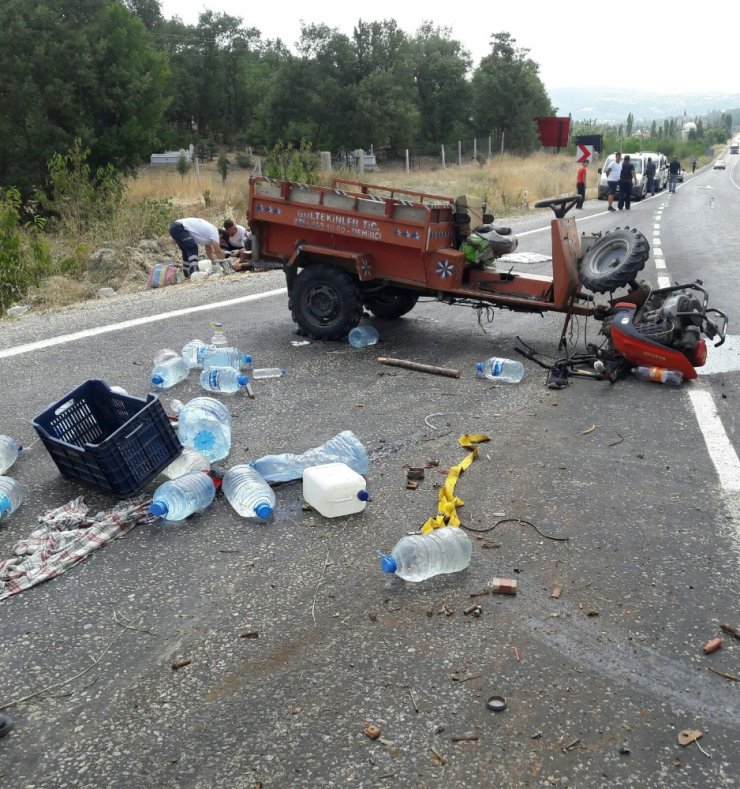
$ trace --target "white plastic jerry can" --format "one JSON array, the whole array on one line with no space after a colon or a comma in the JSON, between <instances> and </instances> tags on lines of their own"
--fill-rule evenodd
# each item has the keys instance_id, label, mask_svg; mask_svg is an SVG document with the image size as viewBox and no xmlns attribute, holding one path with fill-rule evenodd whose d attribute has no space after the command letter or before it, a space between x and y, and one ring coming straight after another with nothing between
<instances>
[{"instance_id":1,"label":"white plastic jerry can","mask_svg":"<svg viewBox=\"0 0 740 789\"><path fill-rule=\"evenodd\" d=\"M303 498L313 508L325 517L332 518L361 512L365 508L368 497L365 478L343 463L329 463L306 468L303 473Z\"/></svg>"}]
</instances>

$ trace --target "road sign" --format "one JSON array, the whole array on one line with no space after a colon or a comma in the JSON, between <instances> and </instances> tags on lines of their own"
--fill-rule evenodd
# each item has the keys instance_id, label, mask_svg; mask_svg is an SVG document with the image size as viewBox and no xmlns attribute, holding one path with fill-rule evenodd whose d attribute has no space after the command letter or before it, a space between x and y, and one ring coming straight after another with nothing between
<instances>
[{"instance_id":1,"label":"road sign","mask_svg":"<svg viewBox=\"0 0 740 789\"><path fill-rule=\"evenodd\" d=\"M580 163L590 161L593 155L594 151L594 146L590 145L578 144L576 152L576 161Z\"/></svg>"}]
</instances>

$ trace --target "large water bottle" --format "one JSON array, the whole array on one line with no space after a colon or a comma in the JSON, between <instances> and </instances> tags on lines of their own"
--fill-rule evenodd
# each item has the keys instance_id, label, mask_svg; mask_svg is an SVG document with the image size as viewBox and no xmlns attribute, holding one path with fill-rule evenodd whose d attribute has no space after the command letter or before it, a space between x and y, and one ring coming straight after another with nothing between
<instances>
[{"instance_id":1,"label":"large water bottle","mask_svg":"<svg viewBox=\"0 0 740 789\"><path fill-rule=\"evenodd\" d=\"M13 464L23 448L13 438L6 435L0 435L0 474L4 474Z\"/></svg>"},{"instance_id":2,"label":"large water bottle","mask_svg":"<svg viewBox=\"0 0 740 789\"><path fill-rule=\"evenodd\" d=\"M184 446L180 455L161 471L161 474L169 479L175 479L189 473L196 471L210 471L210 462L203 454L188 446Z\"/></svg>"},{"instance_id":3,"label":"large water bottle","mask_svg":"<svg viewBox=\"0 0 740 789\"><path fill-rule=\"evenodd\" d=\"M350 345L355 348L365 348L377 344L379 338L379 334L376 328L370 325L362 325L352 328L348 335L348 340Z\"/></svg>"},{"instance_id":4,"label":"large water bottle","mask_svg":"<svg viewBox=\"0 0 740 789\"><path fill-rule=\"evenodd\" d=\"M159 389L167 389L172 387L187 378L189 372L189 368L185 361L177 354L173 357L168 358L153 367L151 377L151 381L153 386Z\"/></svg>"},{"instance_id":5,"label":"large water bottle","mask_svg":"<svg viewBox=\"0 0 740 789\"><path fill-rule=\"evenodd\" d=\"M397 544L390 555L381 554L381 569L386 573L394 573L406 581L416 582L424 580L435 575L460 571L468 566L472 553L472 544L462 528L445 526L426 534L416 534L403 537Z\"/></svg>"},{"instance_id":6,"label":"large water bottle","mask_svg":"<svg viewBox=\"0 0 740 789\"><path fill-rule=\"evenodd\" d=\"M228 470L223 478L222 485L223 492L229 502L236 512L242 517L267 519L272 515L275 504L275 496L273 490L256 470L248 465L238 465Z\"/></svg>"},{"instance_id":7,"label":"large water bottle","mask_svg":"<svg viewBox=\"0 0 740 789\"><path fill-rule=\"evenodd\" d=\"M163 363L169 359L178 357L180 355L175 350L168 348L164 348L156 353L153 361L154 365L157 365Z\"/></svg>"},{"instance_id":8,"label":"large water bottle","mask_svg":"<svg viewBox=\"0 0 740 789\"><path fill-rule=\"evenodd\" d=\"M196 338L191 340L183 346L180 354L191 369L193 368L202 367L199 357L202 352L202 349L206 347L206 343L202 340Z\"/></svg>"},{"instance_id":9,"label":"large water bottle","mask_svg":"<svg viewBox=\"0 0 740 789\"><path fill-rule=\"evenodd\" d=\"M200 472L192 472L181 477L164 483L157 488L153 496L153 500L149 510L149 514L170 521L177 521L185 519L190 515L209 506L215 497L215 487L212 480L207 474Z\"/></svg>"},{"instance_id":10,"label":"large water bottle","mask_svg":"<svg viewBox=\"0 0 740 789\"><path fill-rule=\"evenodd\" d=\"M246 387L249 382L249 378L232 367L211 366L204 368L200 376L200 383L203 388L209 391L214 391L228 393L234 393Z\"/></svg>"},{"instance_id":11,"label":"large water bottle","mask_svg":"<svg viewBox=\"0 0 740 789\"><path fill-rule=\"evenodd\" d=\"M0 522L2 521L18 508L23 501L24 493L23 487L15 479L5 476L0 476Z\"/></svg>"},{"instance_id":12,"label":"large water bottle","mask_svg":"<svg viewBox=\"0 0 740 789\"><path fill-rule=\"evenodd\" d=\"M252 362L252 356L243 353L237 348L225 346L223 347L211 345L205 345L199 355L199 366L204 367L210 366L215 367L219 366L224 367L230 366L237 370L250 366Z\"/></svg>"},{"instance_id":13,"label":"large water bottle","mask_svg":"<svg viewBox=\"0 0 740 789\"><path fill-rule=\"evenodd\" d=\"M493 357L481 362L476 363L477 376L481 378L487 378L494 381L508 383L517 383L521 381L524 375L524 367L522 363L518 361L504 358Z\"/></svg>"},{"instance_id":14,"label":"large water bottle","mask_svg":"<svg viewBox=\"0 0 740 789\"><path fill-rule=\"evenodd\" d=\"M368 468L368 459L366 450L358 438L350 431L343 431L322 445L308 450L301 454L287 453L265 456L249 464L269 483L281 482L302 478L304 470L309 467L329 463L344 463L361 475L366 475Z\"/></svg>"},{"instance_id":15,"label":"large water bottle","mask_svg":"<svg viewBox=\"0 0 740 789\"><path fill-rule=\"evenodd\" d=\"M178 437L181 443L194 449L201 453L212 463L227 456L230 450L231 438L231 418L227 407L219 401L209 397L197 397L184 405L178 400L173 400L171 405L178 418Z\"/></svg>"}]
</instances>

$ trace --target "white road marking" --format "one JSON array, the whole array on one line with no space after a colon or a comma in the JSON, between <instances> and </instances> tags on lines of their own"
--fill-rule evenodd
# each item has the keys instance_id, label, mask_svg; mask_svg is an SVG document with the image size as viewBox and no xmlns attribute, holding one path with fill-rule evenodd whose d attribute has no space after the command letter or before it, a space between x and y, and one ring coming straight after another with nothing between
<instances>
[{"instance_id":1,"label":"white road marking","mask_svg":"<svg viewBox=\"0 0 740 789\"><path fill-rule=\"evenodd\" d=\"M660 289L670 287L671 283L669 276L658 276L657 280L658 282L658 286Z\"/></svg>"},{"instance_id":2,"label":"white road marking","mask_svg":"<svg viewBox=\"0 0 740 789\"><path fill-rule=\"evenodd\" d=\"M657 258L655 259L655 263L656 269L666 270L666 266L664 260L661 258Z\"/></svg>"},{"instance_id":3,"label":"white road marking","mask_svg":"<svg viewBox=\"0 0 740 789\"><path fill-rule=\"evenodd\" d=\"M192 313L207 311L254 301L287 293L287 287L209 304L196 306L129 320L50 338L6 349L0 351L0 359L19 355L75 341L81 339L127 329L133 327L170 319Z\"/></svg>"},{"instance_id":4,"label":"white road marking","mask_svg":"<svg viewBox=\"0 0 740 789\"><path fill-rule=\"evenodd\" d=\"M730 493L740 492L740 461L728 437L717 411L711 392L702 388L702 384L694 383L689 391L690 397L711 459L717 472L720 483L724 490Z\"/></svg>"}]
</instances>

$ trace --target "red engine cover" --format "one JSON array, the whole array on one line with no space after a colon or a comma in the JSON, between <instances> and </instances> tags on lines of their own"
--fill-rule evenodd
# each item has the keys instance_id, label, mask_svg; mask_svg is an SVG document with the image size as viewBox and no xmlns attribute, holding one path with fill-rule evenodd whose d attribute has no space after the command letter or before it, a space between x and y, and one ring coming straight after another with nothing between
<instances>
[{"instance_id":1,"label":"red engine cover","mask_svg":"<svg viewBox=\"0 0 740 789\"><path fill-rule=\"evenodd\" d=\"M681 352L659 344L643 336L634 328L633 319L637 307L633 304L621 303L616 305L616 310L611 327L611 337L615 350L629 362L641 366L658 367L677 370L681 372L685 380L696 379L697 373L693 364L686 355ZM703 345L704 360L706 357L706 346L703 340L699 342ZM699 346L695 354L697 358L701 358ZM698 365L704 364L703 359Z\"/></svg>"}]
</instances>

